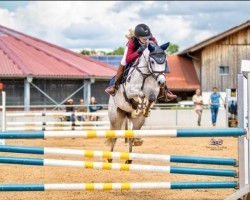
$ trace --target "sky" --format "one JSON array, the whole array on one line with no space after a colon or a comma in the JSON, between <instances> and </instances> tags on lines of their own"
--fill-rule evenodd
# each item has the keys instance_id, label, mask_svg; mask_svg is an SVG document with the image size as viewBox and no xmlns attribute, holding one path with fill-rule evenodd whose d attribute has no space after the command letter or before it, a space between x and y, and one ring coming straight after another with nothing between
<instances>
[{"instance_id":1,"label":"sky","mask_svg":"<svg viewBox=\"0 0 250 200\"><path fill-rule=\"evenodd\" d=\"M144 23L150 27L152 33L156 38L159 44L170 42L179 45L181 51L185 49L247 21L250 17L249 13L250 5L250 1L0 1L0 25L5 26L32 36L74 51L79 51L83 49L90 49L111 51L120 47L125 47L127 40L125 36L130 28L134 28L137 24Z\"/></svg>"}]
</instances>

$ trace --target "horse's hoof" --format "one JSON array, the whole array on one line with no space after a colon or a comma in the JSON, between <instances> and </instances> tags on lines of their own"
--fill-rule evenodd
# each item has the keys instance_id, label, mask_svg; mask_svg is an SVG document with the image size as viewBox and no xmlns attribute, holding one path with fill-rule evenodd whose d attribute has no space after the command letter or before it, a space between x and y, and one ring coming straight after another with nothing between
<instances>
[{"instance_id":1,"label":"horse's hoof","mask_svg":"<svg viewBox=\"0 0 250 200\"><path fill-rule=\"evenodd\" d=\"M132 164L132 160L126 160L125 164Z\"/></svg>"},{"instance_id":2,"label":"horse's hoof","mask_svg":"<svg viewBox=\"0 0 250 200\"><path fill-rule=\"evenodd\" d=\"M141 110L136 110L134 114L137 116L138 116L142 113Z\"/></svg>"},{"instance_id":3,"label":"horse's hoof","mask_svg":"<svg viewBox=\"0 0 250 200\"><path fill-rule=\"evenodd\" d=\"M149 117L151 113L150 111L146 112L142 115L145 117Z\"/></svg>"},{"instance_id":4,"label":"horse's hoof","mask_svg":"<svg viewBox=\"0 0 250 200\"><path fill-rule=\"evenodd\" d=\"M138 99L138 103L141 104L143 103L144 99L143 97L139 96Z\"/></svg>"},{"instance_id":5,"label":"horse's hoof","mask_svg":"<svg viewBox=\"0 0 250 200\"><path fill-rule=\"evenodd\" d=\"M107 159L108 161L108 163L112 163L112 159Z\"/></svg>"}]
</instances>

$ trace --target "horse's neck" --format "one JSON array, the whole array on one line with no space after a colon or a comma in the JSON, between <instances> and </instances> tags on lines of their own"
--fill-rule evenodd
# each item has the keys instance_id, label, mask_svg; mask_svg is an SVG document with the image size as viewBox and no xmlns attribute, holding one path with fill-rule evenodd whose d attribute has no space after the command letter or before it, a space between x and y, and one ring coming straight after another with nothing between
<instances>
[{"instance_id":1,"label":"horse's neck","mask_svg":"<svg viewBox=\"0 0 250 200\"><path fill-rule=\"evenodd\" d=\"M148 62L149 52L147 48L139 58L139 62L137 67L144 73L148 72L148 67L147 69Z\"/></svg>"},{"instance_id":2,"label":"horse's neck","mask_svg":"<svg viewBox=\"0 0 250 200\"><path fill-rule=\"evenodd\" d=\"M144 51L146 53L144 53L135 61L135 65L132 66L129 71L129 76L135 76L132 74L137 74L137 77L144 76L138 71L140 71L145 74L148 73L147 62L148 53ZM138 69L138 70L136 69L137 67Z\"/></svg>"}]
</instances>

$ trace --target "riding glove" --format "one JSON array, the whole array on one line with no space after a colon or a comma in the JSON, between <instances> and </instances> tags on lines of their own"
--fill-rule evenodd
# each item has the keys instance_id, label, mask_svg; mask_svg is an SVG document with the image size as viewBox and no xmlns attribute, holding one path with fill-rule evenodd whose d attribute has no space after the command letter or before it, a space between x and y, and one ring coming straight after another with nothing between
<instances>
[{"instance_id":1,"label":"riding glove","mask_svg":"<svg viewBox=\"0 0 250 200\"><path fill-rule=\"evenodd\" d=\"M148 45L144 44L140 46L137 51L138 53L142 53L147 47L147 46Z\"/></svg>"}]
</instances>

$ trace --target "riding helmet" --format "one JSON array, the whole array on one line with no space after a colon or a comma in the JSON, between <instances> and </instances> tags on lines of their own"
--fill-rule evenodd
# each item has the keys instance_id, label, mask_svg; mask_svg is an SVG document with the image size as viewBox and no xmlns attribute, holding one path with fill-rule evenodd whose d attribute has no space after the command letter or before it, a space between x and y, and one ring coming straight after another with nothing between
<instances>
[{"instance_id":1,"label":"riding helmet","mask_svg":"<svg viewBox=\"0 0 250 200\"><path fill-rule=\"evenodd\" d=\"M143 24L140 24L135 27L135 32L134 32L136 37L140 37L144 39L148 39L152 37L152 35L150 29L147 25Z\"/></svg>"}]
</instances>

